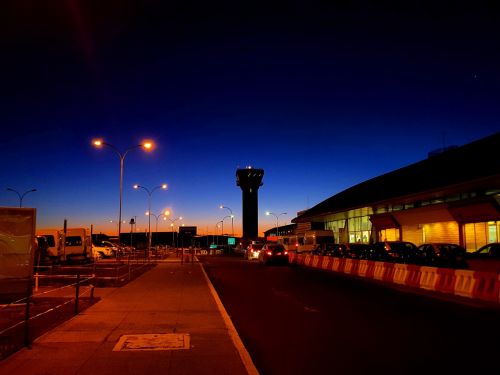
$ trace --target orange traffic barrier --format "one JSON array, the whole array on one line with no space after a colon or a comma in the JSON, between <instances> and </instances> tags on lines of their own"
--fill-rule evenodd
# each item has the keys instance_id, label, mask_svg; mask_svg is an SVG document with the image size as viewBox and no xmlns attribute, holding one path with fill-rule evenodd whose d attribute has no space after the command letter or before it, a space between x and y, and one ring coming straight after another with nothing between
<instances>
[{"instance_id":1,"label":"orange traffic barrier","mask_svg":"<svg viewBox=\"0 0 500 375\"><path fill-rule=\"evenodd\" d=\"M304 257L304 264L305 266L309 266L311 265L312 257L310 254L306 254Z\"/></svg>"},{"instance_id":2,"label":"orange traffic barrier","mask_svg":"<svg viewBox=\"0 0 500 375\"><path fill-rule=\"evenodd\" d=\"M358 275L359 274L360 260L354 259L352 259L352 263L351 274L356 275Z\"/></svg>"},{"instance_id":3,"label":"orange traffic barrier","mask_svg":"<svg viewBox=\"0 0 500 375\"><path fill-rule=\"evenodd\" d=\"M414 287L420 287L421 268L420 266L414 265L407 265L407 276L405 281L406 285Z\"/></svg>"},{"instance_id":4,"label":"orange traffic barrier","mask_svg":"<svg viewBox=\"0 0 500 375\"><path fill-rule=\"evenodd\" d=\"M374 261L367 261L368 268L367 266L367 268L365 277L370 278L374 278L375 264L377 263Z\"/></svg>"},{"instance_id":5,"label":"orange traffic barrier","mask_svg":"<svg viewBox=\"0 0 500 375\"><path fill-rule=\"evenodd\" d=\"M289 258L289 263L292 264L296 263L296 257L297 257L295 252L289 252L288 256L289 254L288 260Z\"/></svg>"},{"instance_id":6,"label":"orange traffic barrier","mask_svg":"<svg viewBox=\"0 0 500 375\"><path fill-rule=\"evenodd\" d=\"M437 277L437 272L436 274L437 269L434 267L429 267L423 266L421 268L420 287L424 289L433 290L435 290L435 288Z\"/></svg>"},{"instance_id":7,"label":"orange traffic barrier","mask_svg":"<svg viewBox=\"0 0 500 375\"><path fill-rule=\"evenodd\" d=\"M476 280L474 276L474 271L468 270L455 270L455 283L454 294L466 297L473 297L474 288Z\"/></svg>"},{"instance_id":8,"label":"orange traffic barrier","mask_svg":"<svg viewBox=\"0 0 500 375\"><path fill-rule=\"evenodd\" d=\"M352 273L352 269L354 264L352 259L347 258L345 259L344 260L344 268L343 272L347 274L351 274Z\"/></svg>"},{"instance_id":9,"label":"orange traffic barrier","mask_svg":"<svg viewBox=\"0 0 500 375\"><path fill-rule=\"evenodd\" d=\"M361 276L365 277L367 276L368 266L368 261L366 260L359 260L359 262L358 275Z\"/></svg>"},{"instance_id":10,"label":"orange traffic barrier","mask_svg":"<svg viewBox=\"0 0 500 375\"><path fill-rule=\"evenodd\" d=\"M323 256L319 255L315 255L313 256L312 267L316 268L320 268L321 264L322 264Z\"/></svg>"},{"instance_id":11,"label":"orange traffic barrier","mask_svg":"<svg viewBox=\"0 0 500 375\"><path fill-rule=\"evenodd\" d=\"M340 266L341 258L334 257L334 258L331 270L334 271L338 272L340 268Z\"/></svg>"},{"instance_id":12,"label":"orange traffic barrier","mask_svg":"<svg viewBox=\"0 0 500 375\"><path fill-rule=\"evenodd\" d=\"M395 264L394 267L394 273L393 282L397 284L405 284L407 275L407 265L405 264Z\"/></svg>"},{"instance_id":13,"label":"orange traffic barrier","mask_svg":"<svg viewBox=\"0 0 500 375\"><path fill-rule=\"evenodd\" d=\"M321 261L320 268L323 269L328 269L328 265L331 260L331 257L325 256L322 257L322 263Z\"/></svg>"},{"instance_id":14,"label":"orange traffic barrier","mask_svg":"<svg viewBox=\"0 0 500 375\"><path fill-rule=\"evenodd\" d=\"M446 268L438 268L436 272L437 273L437 277L435 286L435 290L442 292L449 293L454 293L455 283L455 270Z\"/></svg>"},{"instance_id":15,"label":"orange traffic barrier","mask_svg":"<svg viewBox=\"0 0 500 375\"><path fill-rule=\"evenodd\" d=\"M343 273L344 273L346 264L346 259L344 258L339 258L338 268L337 271Z\"/></svg>"},{"instance_id":16,"label":"orange traffic barrier","mask_svg":"<svg viewBox=\"0 0 500 375\"><path fill-rule=\"evenodd\" d=\"M384 268L385 262L375 261L374 272L374 279L381 280L383 280L384 270Z\"/></svg>"},{"instance_id":17,"label":"orange traffic barrier","mask_svg":"<svg viewBox=\"0 0 500 375\"><path fill-rule=\"evenodd\" d=\"M386 263L385 261L384 266L383 282L384 281L393 282L395 269L395 264L391 263Z\"/></svg>"},{"instance_id":18,"label":"orange traffic barrier","mask_svg":"<svg viewBox=\"0 0 500 375\"><path fill-rule=\"evenodd\" d=\"M296 263L299 265L303 265L304 263L304 255L302 254L297 254Z\"/></svg>"},{"instance_id":19,"label":"orange traffic barrier","mask_svg":"<svg viewBox=\"0 0 500 375\"><path fill-rule=\"evenodd\" d=\"M476 280L474 286L473 293L473 297L478 298L485 300L499 302L500 294L500 275L496 273L484 272L479 272L477 271L473 274Z\"/></svg>"}]
</instances>

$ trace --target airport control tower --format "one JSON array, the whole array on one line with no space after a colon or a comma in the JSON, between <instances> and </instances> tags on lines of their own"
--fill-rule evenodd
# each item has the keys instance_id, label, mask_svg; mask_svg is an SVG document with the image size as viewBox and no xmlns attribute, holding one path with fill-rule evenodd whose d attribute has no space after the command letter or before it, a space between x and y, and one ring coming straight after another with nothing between
<instances>
[{"instance_id":1,"label":"airport control tower","mask_svg":"<svg viewBox=\"0 0 500 375\"><path fill-rule=\"evenodd\" d=\"M255 169L251 167L248 167L244 169L237 169L236 174L236 182L243 192L242 196L243 216L242 214L243 224L243 238L249 239L258 237L258 188L263 185L262 180L264 173L264 169Z\"/></svg>"}]
</instances>

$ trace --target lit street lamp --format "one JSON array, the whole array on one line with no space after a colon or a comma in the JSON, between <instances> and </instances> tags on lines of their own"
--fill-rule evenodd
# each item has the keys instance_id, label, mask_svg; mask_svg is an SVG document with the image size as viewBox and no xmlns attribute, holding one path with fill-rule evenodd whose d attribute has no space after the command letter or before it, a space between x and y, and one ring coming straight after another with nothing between
<instances>
[{"instance_id":1,"label":"lit street lamp","mask_svg":"<svg viewBox=\"0 0 500 375\"><path fill-rule=\"evenodd\" d=\"M151 199L152 193L156 190L162 188L160 189L166 190L167 188L167 184L164 184L157 186L150 190L147 188L143 186L137 184L133 185L134 189L140 189L138 188L145 190L148 195L148 213L151 213ZM151 248L151 215L148 215L148 252Z\"/></svg>"},{"instance_id":2,"label":"lit street lamp","mask_svg":"<svg viewBox=\"0 0 500 375\"><path fill-rule=\"evenodd\" d=\"M149 141L146 141L138 145L131 147L127 149L122 153L113 145L103 141L101 139L93 140L93 145L98 148L105 146L109 147L114 150L119 157L120 161L120 172L119 195L119 208L118 231L118 238L120 242L121 227L122 219L122 210L123 188L124 162L124 160L129 151L141 147L148 151L153 150L153 143Z\"/></svg>"},{"instance_id":3,"label":"lit street lamp","mask_svg":"<svg viewBox=\"0 0 500 375\"><path fill-rule=\"evenodd\" d=\"M147 216L151 215L155 217L156 223L156 237L158 238L158 225L158 221L161 216L166 215L166 213L166 212L170 212L169 211L164 212L161 213L157 215L151 212L146 212L145 215ZM156 242L158 242L158 239L157 239L156 238ZM156 244L157 246L157 243Z\"/></svg>"},{"instance_id":4,"label":"lit street lamp","mask_svg":"<svg viewBox=\"0 0 500 375\"><path fill-rule=\"evenodd\" d=\"M283 215L287 215L287 213L286 212L278 214L278 215L272 212L267 211L266 214L267 216L271 215L275 217L276 219L276 236L279 236L278 230L279 226L278 220L279 216Z\"/></svg>"},{"instance_id":5,"label":"lit street lamp","mask_svg":"<svg viewBox=\"0 0 500 375\"><path fill-rule=\"evenodd\" d=\"M234 216L232 211L231 208L228 207L223 205L220 205L219 208L221 209L225 209L229 210L231 219L231 225L232 227L231 236L235 237L234 236Z\"/></svg>"},{"instance_id":6,"label":"lit street lamp","mask_svg":"<svg viewBox=\"0 0 500 375\"><path fill-rule=\"evenodd\" d=\"M219 245L219 239L218 228L220 228L219 224L222 224L222 233L223 231L223 220L216 222L216 231L217 241L217 245Z\"/></svg>"},{"instance_id":7,"label":"lit street lamp","mask_svg":"<svg viewBox=\"0 0 500 375\"><path fill-rule=\"evenodd\" d=\"M233 215L228 215L224 217L220 222L222 225L222 236L224 236L224 229L223 231L224 220L227 218L233 218Z\"/></svg>"},{"instance_id":8,"label":"lit street lamp","mask_svg":"<svg viewBox=\"0 0 500 375\"><path fill-rule=\"evenodd\" d=\"M24 196L28 194L29 193L37 191L37 189L33 189L26 191L22 194L17 191L17 190L10 188L5 189L8 191L11 191L17 194L19 198L19 205L20 209L22 207L22 203Z\"/></svg>"},{"instance_id":9,"label":"lit street lamp","mask_svg":"<svg viewBox=\"0 0 500 375\"><path fill-rule=\"evenodd\" d=\"M110 223L114 223L117 227L119 227L119 223L113 220L109 220ZM124 220L120 223L125 224L126 224L126 221Z\"/></svg>"},{"instance_id":10,"label":"lit street lamp","mask_svg":"<svg viewBox=\"0 0 500 375\"><path fill-rule=\"evenodd\" d=\"M170 213L168 210L164 212L164 219L165 221L168 220L171 222L170 227L171 225L172 239L172 247L175 247L174 236L174 231L175 227L174 223L178 220L182 220L183 218L184 217L180 216L174 219L172 219L169 217Z\"/></svg>"}]
</instances>

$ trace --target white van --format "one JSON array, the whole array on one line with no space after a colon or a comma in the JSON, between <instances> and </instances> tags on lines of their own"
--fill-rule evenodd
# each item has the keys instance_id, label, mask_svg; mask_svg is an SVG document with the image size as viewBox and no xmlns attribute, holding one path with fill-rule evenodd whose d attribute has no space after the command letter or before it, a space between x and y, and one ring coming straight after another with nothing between
<instances>
[{"instance_id":1,"label":"white van","mask_svg":"<svg viewBox=\"0 0 500 375\"><path fill-rule=\"evenodd\" d=\"M65 238L63 249L63 259L67 261L76 260L81 260L85 261L93 259L91 239L90 232L85 228L67 228Z\"/></svg>"},{"instance_id":2,"label":"white van","mask_svg":"<svg viewBox=\"0 0 500 375\"><path fill-rule=\"evenodd\" d=\"M36 235L43 236L47 239L48 246L47 255L53 262L57 262L61 260L62 252L62 242L63 234L61 230L55 229L36 229Z\"/></svg>"}]
</instances>

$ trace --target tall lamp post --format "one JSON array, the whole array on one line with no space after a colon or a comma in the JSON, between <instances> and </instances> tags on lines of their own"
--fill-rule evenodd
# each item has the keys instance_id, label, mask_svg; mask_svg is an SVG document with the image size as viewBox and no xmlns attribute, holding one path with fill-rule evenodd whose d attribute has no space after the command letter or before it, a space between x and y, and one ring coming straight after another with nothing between
<instances>
[{"instance_id":1,"label":"tall lamp post","mask_svg":"<svg viewBox=\"0 0 500 375\"><path fill-rule=\"evenodd\" d=\"M228 215L224 217L222 217L224 218L220 221L222 225L222 233L221 233L223 237L224 235L223 231L224 232L223 228L224 220L228 218L231 218L232 220L233 216L233 215Z\"/></svg>"},{"instance_id":2,"label":"tall lamp post","mask_svg":"<svg viewBox=\"0 0 500 375\"><path fill-rule=\"evenodd\" d=\"M267 211L266 214L267 216L271 215L275 217L276 219L276 236L279 236L279 232L278 231L279 225L278 220L279 216L283 215L287 215L287 213L286 212L278 214L272 213L274 212Z\"/></svg>"},{"instance_id":3,"label":"tall lamp post","mask_svg":"<svg viewBox=\"0 0 500 375\"><path fill-rule=\"evenodd\" d=\"M228 207L221 204L219 207L221 209L225 209L229 210L231 219L231 228L232 226L231 236L235 237L234 236L234 216L232 211L231 208Z\"/></svg>"},{"instance_id":4,"label":"tall lamp post","mask_svg":"<svg viewBox=\"0 0 500 375\"><path fill-rule=\"evenodd\" d=\"M169 217L170 213L170 211L165 211L164 216L164 220L169 220L171 224L170 223L172 235L172 247L176 247L174 246L175 244L174 236L175 222L178 220L182 220L183 218L184 217L180 216L174 219L172 219Z\"/></svg>"},{"instance_id":5,"label":"tall lamp post","mask_svg":"<svg viewBox=\"0 0 500 375\"><path fill-rule=\"evenodd\" d=\"M11 191L17 194L19 198L19 205L20 209L22 207L22 203L24 196L32 192L38 191L36 190L38 189L33 189L26 191L23 193L22 194L16 190L11 188L8 188L5 190L10 191Z\"/></svg>"},{"instance_id":6,"label":"tall lamp post","mask_svg":"<svg viewBox=\"0 0 500 375\"><path fill-rule=\"evenodd\" d=\"M167 184L164 184L157 186L150 190L147 188L143 186L136 184L135 183L134 188L135 189L143 189L148 195L148 213L151 213L151 197L154 191L158 190L156 189L161 189L166 190L167 188ZM148 215L148 251L150 251L151 247L151 215Z\"/></svg>"},{"instance_id":7,"label":"tall lamp post","mask_svg":"<svg viewBox=\"0 0 500 375\"><path fill-rule=\"evenodd\" d=\"M217 245L219 245L219 237L218 232L219 224L222 224L222 233L223 231L223 220L219 221L216 224L216 229L217 241Z\"/></svg>"},{"instance_id":8,"label":"tall lamp post","mask_svg":"<svg viewBox=\"0 0 500 375\"><path fill-rule=\"evenodd\" d=\"M119 225L120 224L112 220L109 220L110 223L113 223L117 225L118 228ZM126 221L124 220L120 223L125 224L126 224Z\"/></svg>"},{"instance_id":9,"label":"tall lamp post","mask_svg":"<svg viewBox=\"0 0 500 375\"><path fill-rule=\"evenodd\" d=\"M151 212L146 212L145 215L147 216L151 215L155 217L156 223L156 242L158 242L158 222L159 218L167 214L163 212L157 215ZM168 212L167 210L166 212Z\"/></svg>"},{"instance_id":10,"label":"tall lamp post","mask_svg":"<svg viewBox=\"0 0 500 375\"><path fill-rule=\"evenodd\" d=\"M118 240L120 241L121 228L122 218L122 211L123 189L124 162L124 160L129 151L138 148L142 148L148 151L153 149L153 143L149 141L146 141L138 145L136 145L127 149L123 152L120 152L115 146L100 139L93 140L93 145L98 148L105 146L110 147L118 156L120 160L120 172L119 195L119 203L118 236Z\"/></svg>"}]
</instances>

